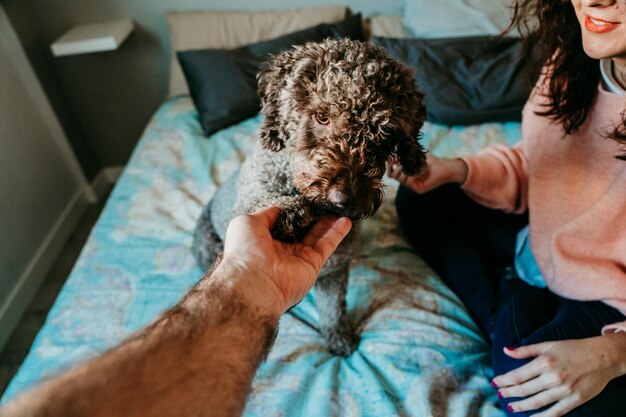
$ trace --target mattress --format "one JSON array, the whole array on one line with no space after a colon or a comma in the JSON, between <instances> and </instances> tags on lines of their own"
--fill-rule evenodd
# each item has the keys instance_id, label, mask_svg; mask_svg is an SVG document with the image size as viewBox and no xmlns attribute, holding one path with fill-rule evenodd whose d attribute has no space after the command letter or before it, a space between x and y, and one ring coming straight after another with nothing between
<instances>
[{"instance_id":1,"label":"mattress","mask_svg":"<svg viewBox=\"0 0 626 417\"><path fill-rule=\"evenodd\" d=\"M384 203L373 218L363 221L360 252L351 265L347 301L348 313L357 325L361 340L356 352L347 359L330 355L318 330L314 289L302 302L282 317L275 345L255 377L244 415L248 417L299 416L373 416L503 416L492 386L488 344L458 299L413 251L399 229L393 201L397 184L388 178ZM191 254L192 232L198 215L215 190L238 167L250 151L259 131L260 117L252 118L207 138L202 135L193 104L186 96L165 101L148 125L112 193L77 262L20 369L3 396L4 402L41 380L112 347L134 331L151 322L160 312L176 303L202 275ZM460 127L425 124L423 143L436 156L474 153L493 143L515 143L520 137L520 123L499 123Z\"/></svg>"}]
</instances>

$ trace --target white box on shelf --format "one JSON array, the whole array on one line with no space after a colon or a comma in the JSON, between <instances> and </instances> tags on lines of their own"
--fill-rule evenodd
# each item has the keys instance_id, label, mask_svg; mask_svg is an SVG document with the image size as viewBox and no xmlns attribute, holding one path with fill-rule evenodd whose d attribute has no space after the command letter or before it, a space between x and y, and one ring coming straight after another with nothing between
<instances>
[{"instance_id":1,"label":"white box on shelf","mask_svg":"<svg viewBox=\"0 0 626 417\"><path fill-rule=\"evenodd\" d=\"M97 52L114 50L118 48L130 34L134 29L134 25L133 21L129 19L124 20L76 26L63 35L52 44L51 48L54 56L61 56Z\"/></svg>"}]
</instances>

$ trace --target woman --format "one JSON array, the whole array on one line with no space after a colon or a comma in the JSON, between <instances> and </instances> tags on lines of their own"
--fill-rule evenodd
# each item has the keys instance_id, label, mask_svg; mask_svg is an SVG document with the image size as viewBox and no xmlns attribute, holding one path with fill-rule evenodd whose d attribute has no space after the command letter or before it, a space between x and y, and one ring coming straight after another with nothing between
<instances>
[{"instance_id":1,"label":"woman","mask_svg":"<svg viewBox=\"0 0 626 417\"><path fill-rule=\"evenodd\" d=\"M539 51L545 67L523 112L522 139L514 148L496 145L475 156L447 159L429 156L428 169L417 177L405 177L395 160L390 163L389 174L402 183L396 202L400 221L416 250L463 301L493 344L494 385L508 415L561 416L616 416L623 412L623 398L626 391L626 185L626 2L622 0L520 0L515 3L514 23L524 31L534 24L536 29L526 37Z\"/></svg>"}]
</instances>

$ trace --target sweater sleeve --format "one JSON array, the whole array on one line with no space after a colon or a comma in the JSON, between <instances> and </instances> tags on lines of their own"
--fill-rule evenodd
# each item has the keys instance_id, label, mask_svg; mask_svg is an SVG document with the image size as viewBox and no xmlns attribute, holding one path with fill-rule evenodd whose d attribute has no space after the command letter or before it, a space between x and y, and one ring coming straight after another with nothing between
<instances>
[{"instance_id":1,"label":"sweater sleeve","mask_svg":"<svg viewBox=\"0 0 626 417\"><path fill-rule=\"evenodd\" d=\"M462 187L466 194L479 203L488 207L514 213L523 213L527 208L527 191L528 185L527 158L521 142L513 148L502 145L493 145L475 156L460 157L468 165L468 176Z\"/></svg>"}]
</instances>

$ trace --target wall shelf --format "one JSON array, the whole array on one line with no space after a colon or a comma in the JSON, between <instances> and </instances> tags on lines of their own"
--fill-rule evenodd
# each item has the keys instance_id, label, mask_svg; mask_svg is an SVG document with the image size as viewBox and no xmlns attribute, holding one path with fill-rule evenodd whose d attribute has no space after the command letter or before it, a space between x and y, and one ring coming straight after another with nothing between
<instances>
[{"instance_id":1,"label":"wall shelf","mask_svg":"<svg viewBox=\"0 0 626 417\"><path fill-rule=\"evenodd\" d=\"M116 50L134 30L134 25L133 21L129 19L116 21L83 25L74 27L64 34L51 45L51 49L54 56L62 56Z\"/></svg>"}]
</instances>

